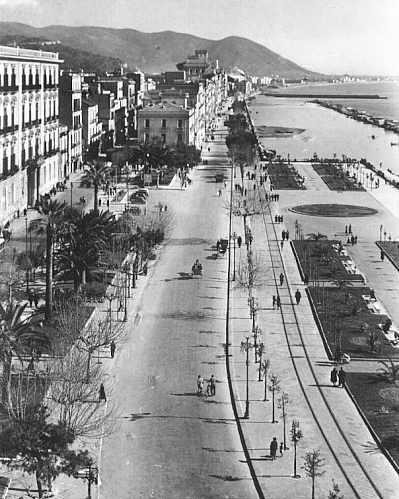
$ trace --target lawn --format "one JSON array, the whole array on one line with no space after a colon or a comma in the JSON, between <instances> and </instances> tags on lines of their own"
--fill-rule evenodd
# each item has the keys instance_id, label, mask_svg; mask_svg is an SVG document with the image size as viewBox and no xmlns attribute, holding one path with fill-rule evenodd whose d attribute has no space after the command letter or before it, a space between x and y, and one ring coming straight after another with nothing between
<instances>
[{"instance_id":1,"label":"lawn","mask_svg":"<svg viewBox=\"0 0 399 499\"><path fill-rule=\"evenodd\" d=\"M363 191L365 190L362 186L357 183L355 179L351 177L346 173L345 173L336 165L327 163L323 164L312 163L312 167L316 172L322 179L330 190L341 191Z\"/></svg>"},{"instance_id":2,"label":"lawn","mask_svg":"<svg viewBox=\"0 0 399 499\"><path fill-rule=\"evenodd\" d=\"M395 384L390 383L377 374L371 373L347 373L347 378L348 384L357 402L384 446L388 451L399 466L399 387Z\"/></svg>"},{"instance_id":3,"label":"lawn","mask_svg":"<svg viewBox=\"0 0 399 499\"><path fill-rule=\"evenodd\" d=\"M333 245L337 245L339 241L321 239L319 240L303 239L305 240L294 240L293 245L298 257L303 276L307 275L309 281L315 280L320 281L339 281L343 280L364 282L364 278L359 274L351 273L344 267L345 258L341 256L333 249Z\"/></svg>"},{"instance_id":4,"label":"lawn","mask_svg":"<svg viewBox=\"0 0 399 499\"><path fill-rule=\"evenodd\" d=\"M271 163L267 166L267 170L270 177L271 183L275 189L289 189L294 190L305 189L304 183L302 178L294 167L287 164L288 163Z\"/></svg>"},{"instance_id":5,"label":"lawn","mask_svg":"<svg viewBox=\"0 0 399 499\"><path fill-rule=\"evenodd\" d=\"M397 241L377 241L377 245L389 259L396 268L398 271L399 269L399 242Z\"/></svg>"},{"instance_id":6,"label":"lawn","mask_svg":"<svg viewBox=\"0 0 399 499\"><path fill-rule=\"evenodd\" d=\"M333 355L336 350L336 345L340 347L341 352L349 353L353 357L369 358L384 357L392 357L399 358L399 349L392 347L378 327L378 324L386 322L387 316L374 313L368 308L361 295L370 295L370 288L364 287L350 287L343 288L328 286L309 286L309 291L328 344ZM370 347L370 333L375 335L374 348Z\"/></svg>"}]
</instances>

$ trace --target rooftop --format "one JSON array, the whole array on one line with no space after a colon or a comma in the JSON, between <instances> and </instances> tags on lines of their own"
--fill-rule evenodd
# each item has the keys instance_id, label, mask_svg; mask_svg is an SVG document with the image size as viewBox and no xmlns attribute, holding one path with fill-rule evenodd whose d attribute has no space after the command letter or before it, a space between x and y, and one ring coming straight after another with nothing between
<instances>
[{"instance_id":1,"label":"rooftop","mask_svg":"<svg viewBox=\"0 0 399 499\"><path fill-rule=\"evenodd\" d=\"M188 114L189 111L182 106L169 102L164 101L162 102L148 105L138 112L141 115L150 115L155 114L153 115L164 114L172 114L181 115Z\"/></svg>"},{"instance_id":2,"label":"rooftop","mask_svg":"<svg viewBox=\"0 0 399 499\"><path fill-rule=\"evenodd\" d=\"M25 49L26 48L4 46L0 46L0 58L13 58L22 59L39 60L46 61L54 63L61 63L64 61L59 58L59 54L57 53L39 50Z\"/></svg>"}]
</instances>

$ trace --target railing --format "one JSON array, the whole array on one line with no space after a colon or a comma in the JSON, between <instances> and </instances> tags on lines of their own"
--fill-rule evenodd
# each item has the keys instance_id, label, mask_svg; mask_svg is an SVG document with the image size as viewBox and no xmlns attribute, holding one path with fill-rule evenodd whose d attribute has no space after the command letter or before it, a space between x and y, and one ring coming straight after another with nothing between
<instances>
[{"instance_id":1,"label":"railing","mask_svg":"<svg viewBox=\"0 0 399 499\"><path fill-rule=\"evenodd\" d=\"M0 91L3 92L15 92L18 90L18 86L15 84L10 84L6 85L0 85Z\"/></svg>"},{"instance_id":2,"label":"railing","mask_svg":"<svg viewBox=\"0 0 399 499\"><path fill-rule=\"evenodd\" d=\"M8 57L6 56L15 57L38 59L55 60L53 61L59 60L58 53L50 52L39 50L26 49L18 47L0 46L0 57Z\"/></svg>"},{"instance_id":3,"label":"railing","mask_svg":"<svg viewBox=\"0 0 399 499\"><path fill-rule=\"evenodd\" d=\"M0 129L0 135L4 135L10 133L12 133L18 130L18 125L13 125L15 126L10 126Z\"/></svg>"}]
</instances>

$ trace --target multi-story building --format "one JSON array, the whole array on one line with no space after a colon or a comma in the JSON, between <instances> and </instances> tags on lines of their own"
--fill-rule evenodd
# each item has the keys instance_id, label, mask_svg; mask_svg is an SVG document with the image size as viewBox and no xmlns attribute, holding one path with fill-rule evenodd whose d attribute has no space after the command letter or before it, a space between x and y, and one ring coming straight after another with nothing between
<instances>
[{"instance_id":1,"label":"multi-story building","mask_svg":"<svg viewBox=\"0 0 399 499\"><path fill-rule=\"evenodd\" d=\"M84 159L86 160L97 155L99 151L99 147L102 133L102 124L99 120L98 115L98 103L87 95L82 98L82 128L83 150Z\"/></svg>"},{"instance_id":2,"label":"multi-story building","mask_svg":"<svg viewBox=\"0 0 399 499\"><path fill-rule=\"evenodd\" d=\"M197 81L202 79L204 74L207 72L210 66L208 51L203 49L195 50L194 55L189 55L184 62L177 64L177 69L180 71L185 71L186 79L192 81Z\"/></svg>"},{"instance_id":3,"label":"multi-story building","mask_svg":"<svg viewBox=\"0 0 399 499\"><path fill-rule=\"evenodd\" d=\"M75 171L82 166L82 82L80 74L69 73L65 73L60 76L60 122L68 127L72 132L72 141L69 160L71 164L70 167L71 171Z\"/></svg>"},{"instance_id":4,"label":"multi-story building","mask_svg":"<svg viewBox=\"0 0 399 499\"><path fill-rule=\"evenodd\" d=\"M155 138L160 140L164 144L171 146L179 144L189 144L189 110L177 105L167 102L161 102L161 103L150 105L138 111L138 138L145 142L149 142Z\"/></svg>"},{"instance_id":5,"label":"multi-story building","mask_svg":"<svg viewBox=\"0 0 399 499\"><path fill-rule=\"evenodd\" d=\"M58 97L59 67L61 61L56 53L0 46L0 225L21 213L24 208L31 206L59 180L58 127L59 108Z\"/></svg>"}]
</instances>

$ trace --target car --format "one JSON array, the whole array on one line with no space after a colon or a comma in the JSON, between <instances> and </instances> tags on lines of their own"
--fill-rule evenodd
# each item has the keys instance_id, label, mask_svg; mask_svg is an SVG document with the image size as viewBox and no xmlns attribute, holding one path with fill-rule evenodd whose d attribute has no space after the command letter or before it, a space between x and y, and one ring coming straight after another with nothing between
<instances>
[{"instance_id":1,"label":"car","mask_svg":"<svg viewBox=\"0 0 399 499\"><path fill-rule=\"evenodd\" d=\"M136 194L145 195L147 197L149 196L149 192L148 189L144 188L142 188L138 189L135 193Z\"/></svg>"}]
</instances>

